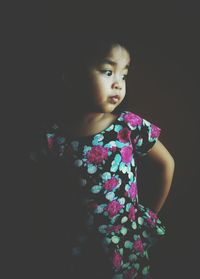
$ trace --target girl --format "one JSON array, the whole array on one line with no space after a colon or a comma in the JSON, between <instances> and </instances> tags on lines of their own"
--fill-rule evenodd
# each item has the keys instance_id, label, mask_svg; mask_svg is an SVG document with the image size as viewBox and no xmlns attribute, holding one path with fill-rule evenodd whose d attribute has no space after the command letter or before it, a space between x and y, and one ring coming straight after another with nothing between
<instances>
[{"instance_id":1,"label":"girl","mask_svg":"<svg viewBox=\"0 0 200 279\"><path fill-rule=\"evenodd\" d=\"M69 51L67 67L62 76L64 83L68 88L68 105L62 116L64 120L55 122L46 131L41 146L41 152L37 154L32 151L31 158L36 162L43 157L56 160L62 163L68 176L66 184L69 193L66 197L66 202L69 206L67 220L70 239L69 252L70 256L66 263L69 268L68 278L106 278L110 279L137 278L150 278L150 269L148 249L165 236L165 227L158 215L166 199L171 186L174 170L174 159L165 147L158 139L161 129L156 125L136 114L131 110L119 109L126 97L126 81L133 55L128 43L119 39L99 38L90 38L90 44L86 44L84 38L76 51L73 45L73 54ZM137 162L144 156L148 156L150 160L159 166L158 171L161 176L160 195L154 208L146 207L139 202L137 183Z\"/></svg>"}]
</instances>

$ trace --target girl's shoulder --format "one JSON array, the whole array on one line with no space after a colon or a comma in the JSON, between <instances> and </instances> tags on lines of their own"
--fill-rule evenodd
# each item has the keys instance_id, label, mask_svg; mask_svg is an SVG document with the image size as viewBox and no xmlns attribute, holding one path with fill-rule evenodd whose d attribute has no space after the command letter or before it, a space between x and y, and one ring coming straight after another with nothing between
<instances>
[{"instance_id":1,"label":"girl's shoulder","mask_svg":"<svg viewBox=\"0 0 200 279\"><path fill-rule=\"evenodd\" d=\"M141 156L145 156L150 150L159 138L161 132L161 128L158 125L151 122L145 118L131 111L125 111L123 115L123 120L125 124L126 122L127 128L131 131L127 132L130 133L130 137L134 147L135 152L139 155Z\"/></svg>"},{"instance_id":2,"label":"girl's shoulder","mask_svg":"<svg viewBox=\"0 0 200 279\"><path fill-rule=\"evenodd\" d=\"M150 120L139 113L139 114L132 111L126 110L122 113L121 121L122 119L132 131L138 128L140 131L142 127L149 127L156 128L156 127L160 129L157 124L157 122L155 125L155 121L153 124L151 120Z\"/></svg>"},{"instance_id":3,"label":"girl's shoulder","mask_svg":"<svg viewBox=\"0 0 200 279\"><path fill-rule=\"evenodd\" d=\"M121 114L119 119L122 121L132 130L141 125L142 125L142 124L145 119L140 115L135 113L135 112L128 110L124 110Z\"/></svg>"},{"instance_id":4,"label":"girl's shoulder","mask_svg":"<svg viewBox=\"0 0 200 279\"><path fill-rule=\"evenodd\" d=\"M34 128L32 139L33 137L33 139L30 144L30 147L28 153L29 159L34 162L41 162L45 161L45 162L50 159L55 158L62 153L63 148L66 140L64 139L66 138L63 130L63 126L61 122L56 119L54 120L55 119L51 120L45 120L40 123L37 128L38 129Z\"/></svg>"}]
</instances>

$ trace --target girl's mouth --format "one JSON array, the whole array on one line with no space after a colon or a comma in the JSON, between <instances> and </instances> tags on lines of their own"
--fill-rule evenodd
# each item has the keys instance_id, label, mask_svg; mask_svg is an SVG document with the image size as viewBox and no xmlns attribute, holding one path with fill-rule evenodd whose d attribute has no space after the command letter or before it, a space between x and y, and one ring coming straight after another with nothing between
<instances>
[{"instance_id":1,"label":"girl's mouth","mask_svg":"<svg viewBox=\"0 0 200 279\"><path fill-rule=\"evenodd\" d=\"M115 95L117 96L113 96L109 98L110 102L113 103L117 103L119 100L119 96Z\"/></svg>"}]
</instances>

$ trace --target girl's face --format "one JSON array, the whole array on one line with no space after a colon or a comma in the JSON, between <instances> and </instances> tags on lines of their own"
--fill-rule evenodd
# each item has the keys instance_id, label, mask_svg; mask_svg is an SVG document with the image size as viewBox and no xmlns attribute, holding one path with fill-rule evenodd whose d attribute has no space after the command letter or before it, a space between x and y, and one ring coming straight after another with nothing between
<instances>
[{"instance_id":1,"label":"girl's face","mask_svg":"<svg viewBox=\"0 0 200 279\"><path fill-rule=\"evenodd\" d=\"M128 69L130 62L130 56L127 50L119 45L115 45L117 46L113 46L108 54L99 64L94 66L89 69L89 75L91 103L97 111L106 112L110 112L114 110L123 100L125 96L126 92L126 77L128 73ZM114 95L117 98L113 98Z\"/></svg>"}]
</instances>

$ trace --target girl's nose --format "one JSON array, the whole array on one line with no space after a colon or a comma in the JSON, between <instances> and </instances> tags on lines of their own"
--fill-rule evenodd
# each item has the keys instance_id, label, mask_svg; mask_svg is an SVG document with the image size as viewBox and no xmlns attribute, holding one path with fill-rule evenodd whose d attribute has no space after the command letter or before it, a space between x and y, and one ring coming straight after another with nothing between
<instances>
[{"instance_id":1,"label":"girl's nose","mask_svg":"<svg viewBox=\"0 0 200 279\"><path fill-rule=\"evenodd\" d=\"M114 82L112 87L116 89L121 89L121 84L120 86L119 82Z\"/></svg>"}]
</instances>

